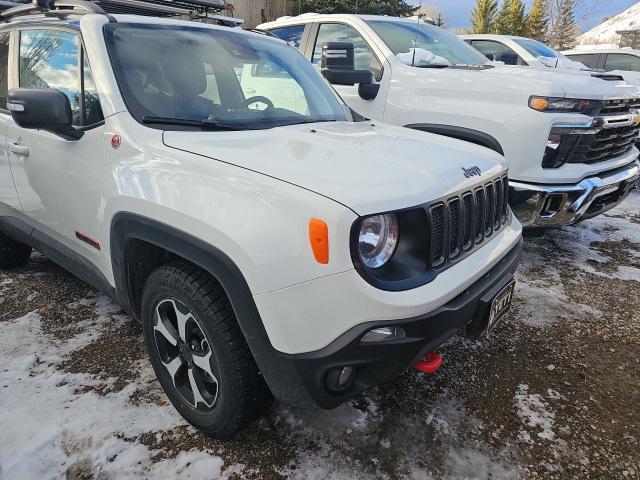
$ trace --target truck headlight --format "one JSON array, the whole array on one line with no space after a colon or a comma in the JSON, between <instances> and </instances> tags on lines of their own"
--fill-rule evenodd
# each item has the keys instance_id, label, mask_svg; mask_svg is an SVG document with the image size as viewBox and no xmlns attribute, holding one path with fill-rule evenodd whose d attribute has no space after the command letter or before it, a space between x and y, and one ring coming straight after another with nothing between
<instances>
[{"instance_id":1,"label":"truck headlight","mask_svg":"<svg viewBox=\"0 0 640 480\"><path fill-rule=\"evenodd\" d=\"M531 96L529 99L529 107L535 110L543 112L568 113L576 113L589 114L594 113L601 103L596 100L563 98L557 97L551 97Z\"/></svg>"},{"instance_id":2,"label":"truck headlight","mask_svg":"<svg viewBox=\"0 0 640 480\"><path fill-rule=\"evenodd\" d=\"M361 261L369 268L378 268L384 265L392 256L397 246L399 229L396 214L384 214L374 215L366 218L362 221L358 238L358 249Z\"/></svg>"}]
</instances>

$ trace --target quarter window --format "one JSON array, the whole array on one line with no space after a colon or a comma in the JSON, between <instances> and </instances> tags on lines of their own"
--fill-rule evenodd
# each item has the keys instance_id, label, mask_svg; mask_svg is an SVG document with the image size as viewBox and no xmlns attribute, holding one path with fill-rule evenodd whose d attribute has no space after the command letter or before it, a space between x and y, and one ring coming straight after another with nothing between
<instances>
[{"instance_id":1,"label":"quarter window","mask_svg":"<svg viewBox=\"0 0 640 480\"><path fill-rule=\"evenodd\" d=\"M371 71L378 82L382 77L382 66L369 45L356 30L349 26L341 24L321 24L319 29L312 60L314 64L319 66L321 62L322 50L322 46L328 42L346 42L354 44L354 52L355 68L358 69Z\"/></svg>"},{"instance_id":2,"label":"quarter window","mask_svg":"<svg viewBox=\"0 0 640 480\"><path fill-rule=\"evenodd\" d=\"M300 46L305 27L305 25L295 25L293 26L283 27L270 30L273 34L297 48L301 47Z\"/></svg>"},{"instance_id":3,"label":"quarter window","mask_svg":"<svg viewBox=\"0 0 640 480\"><path fill-rule=\"evenodd\" d=\"M627 54L614 53L612 54L608 54L605 64L605 70L617 70L636 71L640 71L640 58L633 55Z\"/></svg>"},{"instance_id":4,"label":"quarter window","mask_svg":"<svg viewBox=\"0 0 640 480\"><path fill-rule=\"evenodd\" d=\"M20 50L19 85L23 88L53 88L62 91L69 99L73 117L73 126L91 125L104 119L87 57L80 53L82 49L79 36L72 32L57 30L38 29L20 31Z\"/></svg>"}]
</instances>

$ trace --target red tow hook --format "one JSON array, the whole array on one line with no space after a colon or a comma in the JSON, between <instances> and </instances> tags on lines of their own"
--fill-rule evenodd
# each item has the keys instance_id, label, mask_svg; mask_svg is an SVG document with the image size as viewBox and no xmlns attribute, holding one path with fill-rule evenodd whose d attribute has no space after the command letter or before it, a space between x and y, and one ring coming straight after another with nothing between
<instances>
[{"instance_id":1,"label":"red tow hook","mask_svg":"<svg viewBox=\"0 0 640 480\"><path fill-rule=\"evenodd\" d=\"M430 352L422 359L416 362L415 367L418 370L424 373L430 374L434 374L441 366L443 362L443 359L441 355L435 352Z\"/></svg>"}]
</instances>

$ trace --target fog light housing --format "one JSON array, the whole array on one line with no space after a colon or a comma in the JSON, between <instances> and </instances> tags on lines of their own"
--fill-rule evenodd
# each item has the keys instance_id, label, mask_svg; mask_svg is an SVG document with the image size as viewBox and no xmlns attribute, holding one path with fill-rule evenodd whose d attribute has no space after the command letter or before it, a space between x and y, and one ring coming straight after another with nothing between
<instances>
[{"instance_id":1,"label":"fog light housing","mask_svg":"<svg viewBox=\"0 0 640 480\"><path fill-rule=\"evenodd\" d=\"M383 327L370 330L361 338L361 343L381 342L400 339L406 336L404 329L400 327Z\"/></svg>"},{"instance_id":2,"label":"fog light housing","mask_svg":"<svg viewBox=\"0 0 640 480\"><path fill-rule=\"evenodd\" d=\"M330 391L337 392L341 392L347 390L352 384L355 377L356 369L351 366L342 366L344 367L335 368L329 371L327 375L326 382L327 387Z\"/></svg>"}]
</instances>

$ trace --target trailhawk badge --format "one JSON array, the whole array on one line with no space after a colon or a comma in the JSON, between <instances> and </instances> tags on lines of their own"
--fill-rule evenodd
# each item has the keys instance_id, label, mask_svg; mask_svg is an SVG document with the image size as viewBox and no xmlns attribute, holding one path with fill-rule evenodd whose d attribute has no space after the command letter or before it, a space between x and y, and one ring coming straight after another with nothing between
<instances>
[{"instance_id":1,"label":"trailhawk badge","mask_svg":"<svg viewBox=\"0 0 640 480\"><path fill-rule=\"evenodd\" d=\"M461 167L463 171L466 178L470 178L474 176L481 176L481 169L477 166L473 166L469 168L467 168Z\"/></svg>"}]
</instances>

